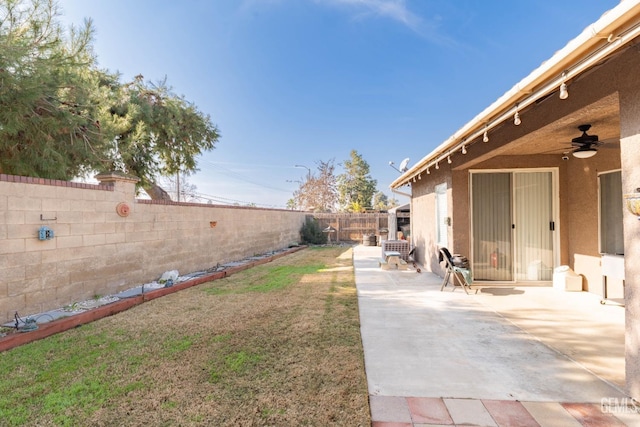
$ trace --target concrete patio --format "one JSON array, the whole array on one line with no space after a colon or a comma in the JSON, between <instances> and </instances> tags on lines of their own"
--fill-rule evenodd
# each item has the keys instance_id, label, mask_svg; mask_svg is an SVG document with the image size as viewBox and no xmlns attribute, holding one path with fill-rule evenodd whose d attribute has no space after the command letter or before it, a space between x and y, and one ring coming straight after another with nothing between
<instances>
[{"instance_id":1,"label":"concrete patio","mask_svg":"<svg viewBox=\"0 0 640 427\"><path fill-rule=\"evenodd\" d=\"M621 407L620 403L632 403L624 391L624 309L616 304L600 304L599 296L583 292L562 292L549 287L496 285L483 287L477 294L466 295L461 289L440 291L441 278L431 273L418 273L412 267L405 271L380 269L381 247L355 246L354 263L359 302L366 371L374 426L410 426L463 424L496 426L509 425L608 425L640 425L640 416L632 405Z\"/></svg>"}]
</instances>

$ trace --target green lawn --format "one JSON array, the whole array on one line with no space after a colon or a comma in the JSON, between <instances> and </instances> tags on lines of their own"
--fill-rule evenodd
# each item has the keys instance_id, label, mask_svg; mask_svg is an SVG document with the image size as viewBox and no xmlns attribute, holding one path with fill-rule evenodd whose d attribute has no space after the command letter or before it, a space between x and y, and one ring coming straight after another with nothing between
<instances>
[{"instance_id":1,"label":"green lawn","mask_svg":"<svg viewBox=\"0 0 640 427\"><path fill-rule=\"evenodd\" d=\"M135 425L190 426L200 425L229 426L370 425L369 408L359 329L358 312L350 247L324 247L307 249L219 280L191 288L151 301L119 314L0 354L0 425L109 426Z\"/></svg>"}]
</instances>

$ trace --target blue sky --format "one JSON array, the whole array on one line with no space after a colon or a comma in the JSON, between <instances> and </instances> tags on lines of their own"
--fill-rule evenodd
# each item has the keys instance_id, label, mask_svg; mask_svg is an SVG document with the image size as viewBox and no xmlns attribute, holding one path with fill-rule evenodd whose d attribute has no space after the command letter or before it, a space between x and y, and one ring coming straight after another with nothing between
<instances>
[{"instance_id":1,"label":"blue sky","mask_svg":"<svg viewBox=\"0 0 640 427\"><path fill-rule=\"evenodd\" d=\"M125 81L139 74L156 83L166 77L168 85L211 117L222 134L216 148L199 159L199 172L187 178L202 194L213 196L217 203L253 203L262 207L284 207L308 170L293 165L303 165L314 171L319 161L335 160L337 174L342 172L340 164L356 149L368 163L379 190L394 198L387 186L399 175L388 163L410 158L409 166L418 161L618 3L614 0L279 0L59 0L64 22L77 25L91 17L96 31L94 47L100 66L121 73ZM401 203L409 201L401 196L396 196Z\"/></svg>"}]
</instances>

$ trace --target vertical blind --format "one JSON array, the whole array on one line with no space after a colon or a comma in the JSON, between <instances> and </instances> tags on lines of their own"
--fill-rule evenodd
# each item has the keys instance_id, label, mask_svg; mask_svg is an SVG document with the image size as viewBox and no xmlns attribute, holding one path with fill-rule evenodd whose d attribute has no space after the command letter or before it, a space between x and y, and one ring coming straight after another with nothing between
<instances>
[{"instance_id":1,"label":"vertical blind","mask_svg":"<svg viewBox=\"0 0 640 427\"><path fill-rule=\"evenodd\" d=\"M472 175L472 216L473 238L473 267L474 277L480 280L490 280L507 281L512 280L511 209L511 173L477 173Z\"/></svg>"},{"instance_id":2,"label":"vertical blind","mask_svg":"<svg viewBox=\"0 0 640 427\"><path fill-rule=\"evenodd\" d=\"M524 173L514 173L514 205L515 273L515 279L519 281L547 281L552 279L553 267L553 230L556 224L552 224L553 218L551 191L552 191L552 181L550 172L526 172Z\"/></svg>"},{"instance_id":3,"label":"vertical blind","mask_svg":"<svg viewBox=\"0 0 640 427\"><path fill-rule=\"evenodd\" d=\"M621 171L607 173L599 175L600 187L600 252L608 254L624 254L623 215L623 208L622 186Z\"/></svg>"},{"instance_id":4,"label":"vertical blind","mask_svg":"<svg viewBox=\"0 0 640 427\"><path fill-rule=\"evenodd\" d=\"M480 280L513 281L547 281L552 279L553 267L553 229L552 172L500 172L496 173L472 173L472 192L473 262L474 276Z\"/></svg>"},{"instance_id":5,"label":"vertical blind","mask_svg":"<svg viewBox=\"0 0 640 427\"><path fill-rule=\"evenodd\" d=\"M448 215L447 198L447 185L445 183L436 186L435 190L436 192L436 216L438 245L442 247L448 247L448 224L445 222Z\"/></svg>"}]
</instances>

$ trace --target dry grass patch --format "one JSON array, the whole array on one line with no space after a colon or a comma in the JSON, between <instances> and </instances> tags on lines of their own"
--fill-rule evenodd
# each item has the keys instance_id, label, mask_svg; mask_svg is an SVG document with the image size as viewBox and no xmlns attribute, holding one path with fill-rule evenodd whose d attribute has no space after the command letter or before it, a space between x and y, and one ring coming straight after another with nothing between
<instances>
[{"instance_id":1,"label":"dry grass patch","mask_svg":"<svg viewBox=\"0 0 640 427\"><path fill-rule=\"evenodd\" d=\"M221 280L208 283L157 299L112 317L0 354L0 368L4 375L0 380L0 425L75 425L252 426L364 426L370 423L351 251L348 247L309 248Z\"/></svg>"}]
</instances>

